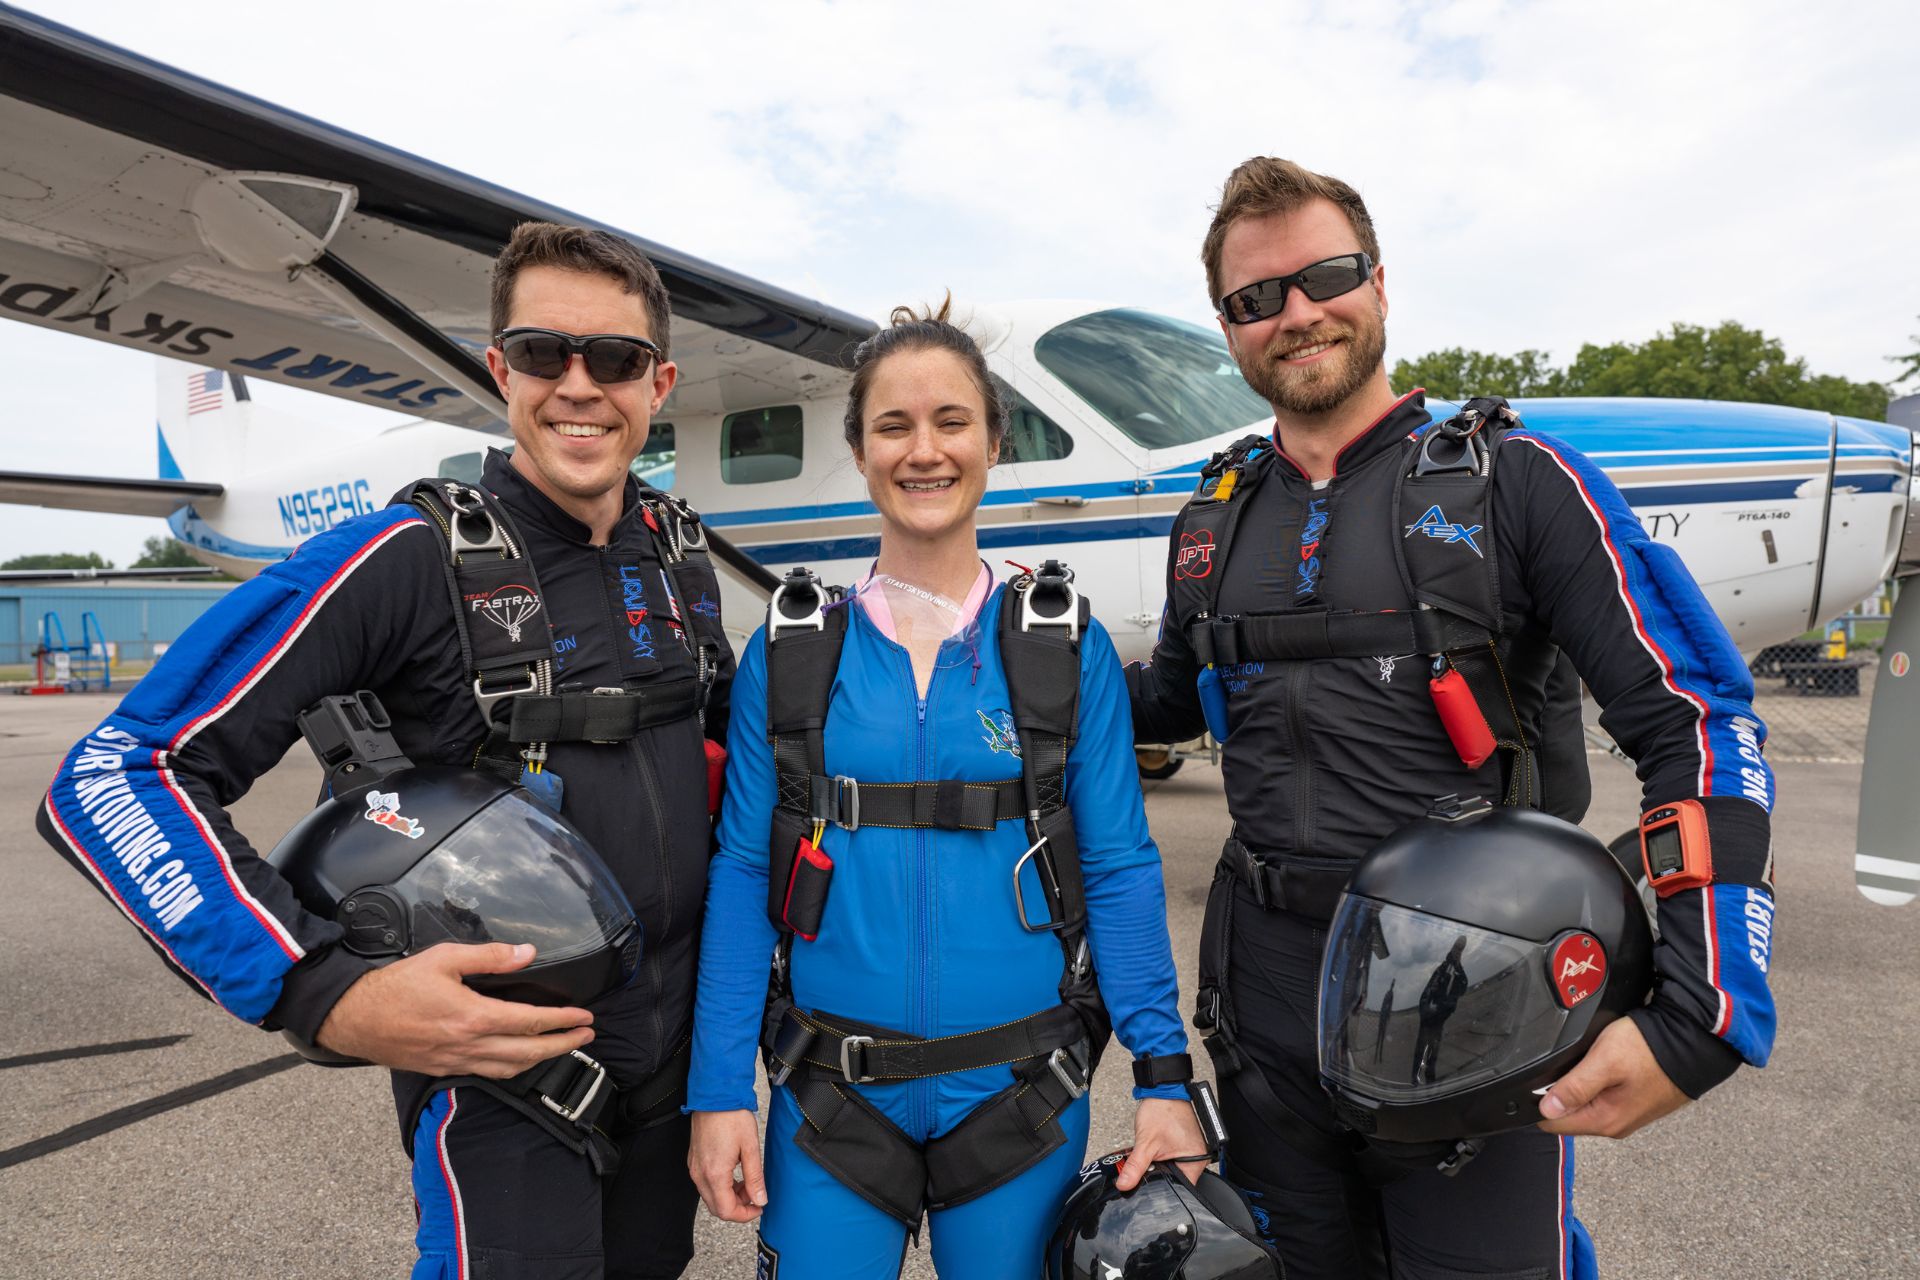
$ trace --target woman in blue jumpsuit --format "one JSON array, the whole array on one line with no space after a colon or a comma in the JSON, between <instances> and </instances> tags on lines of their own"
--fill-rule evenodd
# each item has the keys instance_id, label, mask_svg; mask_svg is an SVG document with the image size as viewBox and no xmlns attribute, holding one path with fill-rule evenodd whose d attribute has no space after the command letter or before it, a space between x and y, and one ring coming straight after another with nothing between
<instances>
[{"instance_id":1,"label":"woman in blue jumpsuit","mask_svg":"<svg viewBox=\"0 0 1920 1280\"><path fill-rule=\"evenodd\" d=\"M1001 591L980 559L973 520L1004 428L1004 409L976 345L945 316L905 313L857 352L847 418L848 441L881 517L882 541L872 576L854 596L824 734L826 772L870 783L1018 778L1021 766L996 633ZM765 630L751 641L734 684L727 790L706 906L689 1096L694 1122L690 1167L709 1209L726 1220L760 1219L760 1276L772 1280L896 1276L909 1229L842 1183L794 1143L804 1120L789 1087L774 1088L762 1178L755 1122L754 1064L777 930L766 915L775 774L767 734ZM795 1004L930 1039L1000 1026L1058 1004L1064 956L1055 935L1022 928L1011 877L1030 841L1017 818L984 830L825 827L823 850L835 866L823 917L813 940L794 939L790 977ZM1090 945L1102 993L1120 1041L1134 1057L1185 1053L1158 852L1146 828L1122 673L1108 636L1095 621L1081 639L1080 731L1065 772L1083 870ZM986 1194L930 1213L932 1260L945 1280L1035 1274L1052 1220L1085 1154L1089 1104L1083 1095L1059 1114L1066 1144ZM942 1136L1015 1080L1007 1065L851 1087L917 1144ZM1130 1187L1152 1160L1200 1154L1205 1146L1182 1085L1136 1088L1135 1152L1123 1180ZM1025 896L1037 902L1040 889L1029 864Z\"/></svg>"}]
</instances>

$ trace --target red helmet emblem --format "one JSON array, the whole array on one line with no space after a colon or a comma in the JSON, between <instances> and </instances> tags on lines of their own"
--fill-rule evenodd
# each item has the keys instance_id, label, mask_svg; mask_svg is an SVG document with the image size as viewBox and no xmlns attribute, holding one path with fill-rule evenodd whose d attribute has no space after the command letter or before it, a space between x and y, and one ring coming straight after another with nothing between
<instances>
[{"instance_id":1,"label":"red helmet emblem","mask_svg":"<svg viewBox=\"0 0 1920 1280\"><path fill-rule=\"evenodd\" d=\"M1581 931L1575 931L1564 936L1551 949L1549 961L1549 976L1557 999L1566 1009L1571 1009L1599 991L1604 985L1607 969L1605 951L1592 935Z\"/></svg>"}]
</instances>

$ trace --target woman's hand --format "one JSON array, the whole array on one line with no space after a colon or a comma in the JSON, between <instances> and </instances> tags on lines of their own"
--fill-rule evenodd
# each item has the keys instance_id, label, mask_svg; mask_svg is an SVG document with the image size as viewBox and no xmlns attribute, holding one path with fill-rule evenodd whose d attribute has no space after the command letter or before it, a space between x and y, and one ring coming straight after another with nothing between
<instances>
[{"instance_id":1,"label":"woman's hand","mask_svg":"<svg viewBox=\"0 0 1920 1280\"><path fill-rule=\"evenodd\" d=\"M754 1113L745 1109L719 1112L693 1111L688 1166L693 1181L708 1210L722 1221L747 1222L759 1216L768 1202L763 1175L759 1135ZM734 1178L736 1167L744 1174L743 1179Z\"/></svg>"},{"instance_id":2,"label":"woman's hand","mask_svg":"<svg viewBox=\"0 0 1920 1280\"><path fill-rule=\"evenodd\" d=\"M1129 1191L1136 1186L1152 1164L1184 1156L1201 1157L1175 1165L1191 1183L1208 1165L1205 1139L1189 1102L1154 1098L1139 1101L1136 1113L1133 1148L1120 1170L1116 1184L1118 1191Z\"/></svg>"}]
</instances>

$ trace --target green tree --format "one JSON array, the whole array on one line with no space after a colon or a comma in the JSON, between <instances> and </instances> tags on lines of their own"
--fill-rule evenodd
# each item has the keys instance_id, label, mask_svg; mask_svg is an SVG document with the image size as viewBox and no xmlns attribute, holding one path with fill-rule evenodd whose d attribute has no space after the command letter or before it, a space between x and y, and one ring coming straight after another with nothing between
<instances>
[{"instance_id":1,"label":"green tree","mask_svg":"<svg viewBox=\"0 0 1920 1280\"><path fill-rule=\"evenodd\" d=\"M71 553L39 554L19 556L0 564L0 570L55 570L78 569L109 569L114 567L111 561L105 560L96 553L89 552L83 555Z\"/></svg>"},{"instance_id":2,"label":"green tree","mask_svg":"<svg viewBox=\"0 0 1920 1280\"><path fill-rule=\"evenodd\" d=\"M131 568L183 568L200 567L201 563L188 552L183 544L172 538L155 536L145 539L141 556L132 563Z\"/></svg>"},{"instance_id":3,"label":"green tree","mask_svg":"<svg viewBox=\"0 0 1920 1280\"><path fill-rule=\"evenodd\" d=\"M1898 375L1890 380L1895 385L1920 377L1920 333L1909 335L1909 340L1916 344L1916 350L1905 354L1887 357L1892 361L1903 366Z\"/></svg>"},{"instance_id":4,"label":"green tree","mask_svg":"<svg viewBox=\"0 0 1920 1280\"><path fill-rule=\"evenodd\" d=\"M1458 348L1450 348L1410 360L1397 361L1391 374L1392 385L1401 388L1425 387L1430 396L1456 402L1475 395L1499 395L1509 397L1561 395L1562 373L1549 365L1546 351L1526 349L1510 357Z\"/></svg>"},{"instance_id":5,"label":"green tree","mask_svg":"<svg viewBox=\"0 0 1920 1280\"><path fill-rule=\"evenodd\" d=\"M1552 368L1544 352L1529 349L1510 357L1455 348L1396 363L1391 378L1397 388L1426 387L1433 396L1454 400L1473 395L1655 397L1765 403L1822 410L1850 417L1884 421L1891 392L1887 384L1809 374L1804 359L1789 356L1780 341L1730 320L1712 328L1679 323L1641 343L1584 344L1565 370ZM1920 373L1920 353L1905 358L1914 366L1903 377Z\"/></svg>"}]
</instances>

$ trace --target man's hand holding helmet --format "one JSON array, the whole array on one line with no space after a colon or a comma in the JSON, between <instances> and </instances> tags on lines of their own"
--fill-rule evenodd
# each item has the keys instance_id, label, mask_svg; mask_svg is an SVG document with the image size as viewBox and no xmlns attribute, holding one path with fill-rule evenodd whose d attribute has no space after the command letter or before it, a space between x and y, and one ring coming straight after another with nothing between
<instances>
[{"instance_id":1,"label":"man's hand holding helmet","mask_svg":"<svg viewBox=\"0 0 1920 1280\"><path fill-rule=\"evenodd\" d=\"M346 1057L434 1076L475 1075L504 1080L546 1060L581 1048L593 1040L592 1013L577 1007L547 1007L491 998L475 991L463 981L469 974L503 974L523 969L535 959L532 945L443 943L369 971L347 988L321 1025L317 1038L321 1047Z\"/></svg>"},{"instance_id":2,"label":"man's hand holding helmet","mask_svg":"<svg viewBox=\"0 0 1920 1280\"><path fill-rule=\"evenodd\" d=\"M1540 1111L1546 1118L1539 1127L1550 1133L1622 1138L1686 1105L1691 1100L1660 1068L1635 1021L1624 1017L1608 1025L1578 1064L1551 1087L1541 1100Z\"/></svg>"}]
</instances>

